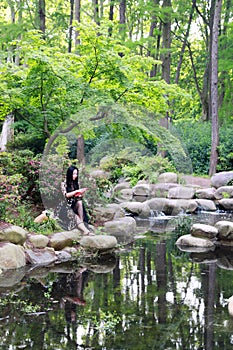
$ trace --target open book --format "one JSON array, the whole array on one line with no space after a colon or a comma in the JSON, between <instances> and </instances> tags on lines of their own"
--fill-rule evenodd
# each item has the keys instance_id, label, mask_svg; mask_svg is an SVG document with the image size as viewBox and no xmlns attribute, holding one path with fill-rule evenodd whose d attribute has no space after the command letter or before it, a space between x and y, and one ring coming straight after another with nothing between
<instances>
[{"instance_id":1,"label":"open book","mask_svg":"<svg viewBox=\"0 0 233 350\"><path fill-rule=\"evenodd\" d=\"M75 193L76 198L77 196L81 196L85 193L88 188L80 188L76 194Z\"/></svg>"}]
</instances>

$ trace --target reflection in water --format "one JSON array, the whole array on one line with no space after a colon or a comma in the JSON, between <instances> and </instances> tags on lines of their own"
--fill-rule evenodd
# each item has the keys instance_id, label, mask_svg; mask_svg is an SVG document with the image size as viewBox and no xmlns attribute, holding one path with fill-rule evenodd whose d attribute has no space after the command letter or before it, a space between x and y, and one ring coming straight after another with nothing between
<instances>
[{"instance_id":1,"label":"reflection in water","mask_svg":"<svg viewBox=\"0 0 233 350\"><path fill-rule=\"evenodd\" d=\"M0 278L0 321L1 349L87 349L183 349L187 350L200 349L231 349L233 344L233 323L227 311L227 300L233 293L233 267L230 267L232 253L219 249L206 256L202 253L189 253L179 250L175 245L175 237L168 238L164 235L160 237L149 236L136 242L131 249L121 251L107 262L85 263L81 266L70 264L54 266L50 268L41 268L25 271L14 278L15 284L7 282L3 274ZM5 276L9 279L9 270Z\"/></svg>"}]
</instances>

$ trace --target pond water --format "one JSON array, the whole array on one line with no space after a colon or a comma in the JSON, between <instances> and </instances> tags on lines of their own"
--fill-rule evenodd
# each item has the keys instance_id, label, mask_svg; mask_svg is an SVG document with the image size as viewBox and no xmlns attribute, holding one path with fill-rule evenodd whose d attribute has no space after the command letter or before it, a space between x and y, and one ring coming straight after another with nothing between
<instances>
[{"instance_id":1,"label":"pond water","mask_svg":"<svg viewBox=\"0 0 233 350\"><path fill-rule=\"evenodd\" d=\"M233 348L233 318L228 314L227 301L233 293L233 250L222 248L207 252L183 251L176 246L177 233L170 230L162 232L161 227L156 231L155 219L153 222L138 222L139 227L146 224L153 228L149 233L142 237L138 237L133 243L120 249L115 254L89 261L56 265L49 268L44 267L30 268L4 272L0 277L0 346L1 350L30 349L36 350L49 349L53 350L70 349L133 350L152 349L161 350L180 349L190 350L199 349L222 349L227 350ZM215 221L221 218L215 216ZM204 214L203 221L207 220Z\"/></svg>"}]
</instances>

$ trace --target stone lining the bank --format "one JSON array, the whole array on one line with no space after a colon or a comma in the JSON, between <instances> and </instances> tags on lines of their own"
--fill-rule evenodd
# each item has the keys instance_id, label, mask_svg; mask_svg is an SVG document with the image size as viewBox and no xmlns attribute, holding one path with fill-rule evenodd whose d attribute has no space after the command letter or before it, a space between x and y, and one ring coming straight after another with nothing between
<instances>
[{"instance_id":1,"label":"stone lining the bank","mask_svg":"<svg viewBox=\"0 0 233 350\"><path fill-rule=\"evenodd\" d=\"M47 237L47 236L40 234L36 234L30 233L20 227L13 225L9 225L0 229L0 271L5 270L19 268L25 266L26 264L37 265L48 265L57 262L57 263L75 259L75 255L80 247L86 250L97 251L100 253L112 251L118 244L116 237L107 235L98 235L85 237L80 235L80 231L78 230L66 231L54 233Z\"/></svg>"},{"instance_id":2,"label":"stone lining the bank","mask_svg":"<svg viewBox=\"0 0 233 350\"><path fill-rule=\"evenodd\" d=\"M176 242L177 246L187 247L214 248L218 246L233 247L233 222L225 220L221 220L216 223L215 226L197 223L191 226L190 234L180 236Z\"/></svg>"}]
</instances>

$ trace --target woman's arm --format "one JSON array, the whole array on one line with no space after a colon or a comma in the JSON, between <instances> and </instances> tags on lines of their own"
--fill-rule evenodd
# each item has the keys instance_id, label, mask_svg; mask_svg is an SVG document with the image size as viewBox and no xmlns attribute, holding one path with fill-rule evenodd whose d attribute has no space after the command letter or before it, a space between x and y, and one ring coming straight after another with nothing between
<instances>
[{"instance_id":1,"label":"woman's arm","mask_svg":"<svg viewBox=\"0 0 233 350\"><path fill-rule=\"evenodd\" d=\"M74 190L70 192L66 192L65 196L67 197L65 198L70 198L74 196L76 195L74 194L76 194L80 191L78 190Z\"/></svg>"}]
</instances>

